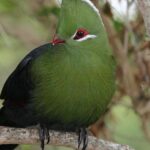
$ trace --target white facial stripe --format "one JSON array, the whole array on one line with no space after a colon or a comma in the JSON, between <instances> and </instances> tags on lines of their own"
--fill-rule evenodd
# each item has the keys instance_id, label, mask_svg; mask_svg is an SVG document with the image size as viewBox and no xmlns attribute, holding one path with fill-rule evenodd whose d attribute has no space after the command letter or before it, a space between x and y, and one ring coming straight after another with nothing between
<instances>
[{"instance_id":1,"label":"white facial stripe","mask_svg":"<svg viewBox=\"0 0 150 150\"><path fill-rule=\"evenodd\" d=\"M92 7L95 12L97 13L100 18L103 24L103 22L101 16L98 9L96 7L90 0L80 0L86 3L91 7ZM61 5L63 0L56 0L59 5L60 7Z\"/></svg>"},{"instance_id":2,"label":"white facial stripe","mask_svg":"<svg viewBox=\"0 0 150 150\"><path fill-rule=\"evenodd\" d=\"M93 3L89 0L81 0L86 3L91 7L92 7L95 12L100 16L99 11Z\"/></svg>"},{"instance_id":3,"label":"white facial stripe","mask_svg":"<svg viewBox=\"0 0 150 150\"><path fill-rule=\"evenodd\" d=\"M88 39L92 39L98 37L95 35L90 35L90 34L80 39L74 41L80 42L84 41Z\"/></svg>"},{"instance_id":4,"label":"white facial stripe","mask_svg":"<svg viewBox=\"0 0 150 150\"><path fill-rule=\"evenodd\" d=\"M100 19L104 27L103 21L99 12L99 11L93 3L89 0L81 0L86 3L91 7L92 7L95 12L96 12Z\"/></svg>"},{"instance_id":5,"label":"white facial stripe","mask_svg":"<svg viewBox=\"0 0 150 150\"><path fill-rule=\"evenodd\" d=\"M95 6L90 0L81 0L86 3L91 7L92 7L95 12L99 15L100 15L99 12L99 11ZM61 7L62 1L62 0L56 0L56 1Z\"/></svg>"},{"instance_id":6,"label":"white facial stripe","mask_svg":"<svg viewBox=\"0 0 150 150\"><path fill-rule=\"evenodd\" d=\"M71 38L73 39L76 35L77 33L77 29L76 31Z\"/></svg>"}]
</instances>

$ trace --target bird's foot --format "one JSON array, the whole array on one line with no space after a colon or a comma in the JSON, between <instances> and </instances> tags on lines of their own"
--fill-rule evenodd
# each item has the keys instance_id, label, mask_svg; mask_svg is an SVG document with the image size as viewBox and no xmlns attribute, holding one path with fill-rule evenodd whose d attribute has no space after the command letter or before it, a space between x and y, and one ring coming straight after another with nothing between
<instances>
[{"instance_id":1,"label":"bird's foot","mask_svg":"<svg viewBox=\"0 0 150 150\"><path fill-rule=\"evenodd\" d=\"M88 134L86 129L85 128L80 128L79 131L78 135L79 133L78 138L78 148L79 150L81 145L83 142L83 145L82 150L86 150L88 143Z\"/></svg>"},{"instance_id":2,"label":"bird's foot","mask_svg":"<svg viewBox=\"0 0 150 150\"><path fill-rule=\"evenodd\" d=\"M46 144L47 142L47 145L50 141L49 128L42 124L40 124L39 133L39 135L41 143L41 149L44 150L45 146L45 140L47 140Z\"/></svg>"}]
</instances>

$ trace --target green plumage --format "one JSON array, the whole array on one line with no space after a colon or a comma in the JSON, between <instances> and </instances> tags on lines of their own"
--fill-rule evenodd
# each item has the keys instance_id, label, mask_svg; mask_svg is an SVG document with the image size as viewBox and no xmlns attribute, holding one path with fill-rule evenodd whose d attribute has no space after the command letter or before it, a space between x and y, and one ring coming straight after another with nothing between
<instances>
[{"instance_id":1,"label":"green plumage","mask_svg":"<svg viewBox=\"0 0 150 150\"><path fill-rule=\"evenodd\" d=\"M72 131L79 129L78 148L83 143L82 150L85 150L88 144L86 128L98 120L101 115L105 112L115 90L115 64L109 44L104 26L99 14L95 7L90 0L63 0L60 15L58 27L56 33L59 38L53 39L51 43L46 44L37 48L32 51L22 60L14 71L9 77L5 83L0 95L0 99L4 99L3 106L0 110L0 126L26 127L39 124L40 124L41 129L39 133L40 137L42 150L44 150L44 141L46 137L48 142L50 140L48 133L49 129ZM18 145L0 145L0 149L12 150Z\"/></svg>"},{"instance_id":2,"label":"green plumage","mask_svg":"<svg viewBox=\"0 0 150 150\"><path fill-rule=\"evenodd\" d=\"M38 58L36 60L32 66L32 72L33 78L35 82L35 89L33 95L32 104L36 111L37 116L51 124L59 124L66 127L86 127L95 122L105 111L110 101L115 89L115 65L110 48L108 42L105 29L99 15L95 12L91 6L81 0L76 0L72 1L68 0L63 0L60 17L59 25L57 29L57 35L66 41L66 43L49 47L48 46L45 53ZM90 34L93 34L97 36L96 38L87 40L80 42L75 41L71 37L75 32L79 28L84 28L88 30Z\"/></svg>"},{"instance_id":3,"label":"green plumage","mask_svg":"<svg viewBox=\"0 0 150 150\"><path fill-rule=\"evenodd\" d=\"M39 47L30 52L20 63L11 75L10 75L5 84L0 95L0 99L4 99L3 107L0 110L0 118L6 118L1 120L0 125L6 125L20 127L25 127L37 124L43 125L50 129L74 130L80 128L85 128L98 120L101 115L105 112L115 90L115 63L113 58L111 49L109 45L106 32L102 21L98 11L89 0L63 0L60 15L58 27L55 34L60 38L56 39L53 39L52 42Z\"/></svg>"}]
</instances>

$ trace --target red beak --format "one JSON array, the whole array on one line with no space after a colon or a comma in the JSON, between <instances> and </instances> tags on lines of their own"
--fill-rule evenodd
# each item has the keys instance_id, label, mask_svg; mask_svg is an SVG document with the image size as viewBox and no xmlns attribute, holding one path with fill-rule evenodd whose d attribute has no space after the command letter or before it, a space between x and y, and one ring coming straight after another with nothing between
<instances>
[{"instance_id":1,"label":"red beak","mask_svg":"<svg viewBox=\"0 0 150 150\"><path fill-rule=\"evenodd\" d=\"M51 45L61 44L65 43L65 40L60 39L55 36L54 37L51 43L53 44Z\"/></svg>"}]
</instances>

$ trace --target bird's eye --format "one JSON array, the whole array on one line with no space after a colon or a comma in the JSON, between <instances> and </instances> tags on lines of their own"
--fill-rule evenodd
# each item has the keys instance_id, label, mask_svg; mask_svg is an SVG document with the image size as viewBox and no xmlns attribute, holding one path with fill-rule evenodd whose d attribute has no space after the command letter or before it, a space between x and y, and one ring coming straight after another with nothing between
<instances>
[{"instance_id":1,"label":"bird's eye","mask_svg":"<svg viewBox=\"0 0 150 150\"><path fill-rule=\"evenodd\" d=\"M88 35L90 33L85 29L78 29L74 35L73 34L73 39L76 40L78 40Z\"/></svg>"},{"instance_id":2,"label":"bird's eye","mask_svg":"<svg viewBox=\"0 0 150 150\"><path fill-rule=\"evenodd\" d=\"M79 37L83 37L84 36L84 32L82 31L78 31L76 35Z\"/></svg>"}]
</instances>

